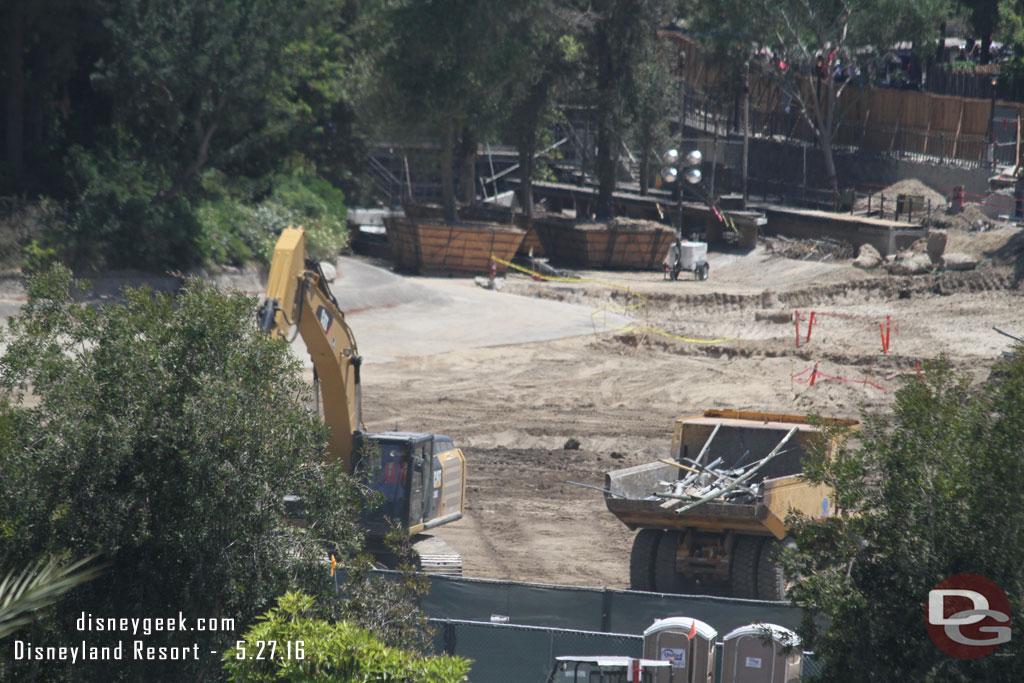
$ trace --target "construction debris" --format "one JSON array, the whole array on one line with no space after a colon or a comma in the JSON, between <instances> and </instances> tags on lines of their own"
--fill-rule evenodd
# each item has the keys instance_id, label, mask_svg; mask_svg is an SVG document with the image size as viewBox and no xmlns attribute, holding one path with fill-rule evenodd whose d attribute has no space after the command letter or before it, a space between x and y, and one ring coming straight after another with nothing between
<instances>
[{"instance_id":1,"label":"construction debris","mask_svg":"<svg viewBox=\"0 0 1024 683\"><path fill-rule=\"evenodd\" d=\"M772 451L764 457L743 465L750 455L749 450L729 468L717 467L723 460L719 458L706 465L702 463L721 424L715 428L695 461L684 457L682 463L664 459L659 461L679 468L689 473L683 478L673 482L660 482L667 490L655 492L653 496L667 500L660 507L683 513L705 503L720 499L729 503L752 504L759 498L761 483L749 483L757 472L783 452L782 448L799 429L794 426Z\"/></svg>"},{"instance_id":2,"label":"construction debris","mask_svg":"<svg viewBox=\"0 0 1024 683\"><path fill-rule=\"evenodd\" d=\"M769 252L789 259L822 262L824 261L849 259L854 257L854 248L851 243L829 238L807 239L796 239L779 236L774 236L765 240Z\"/></svg>"}]
</instances>

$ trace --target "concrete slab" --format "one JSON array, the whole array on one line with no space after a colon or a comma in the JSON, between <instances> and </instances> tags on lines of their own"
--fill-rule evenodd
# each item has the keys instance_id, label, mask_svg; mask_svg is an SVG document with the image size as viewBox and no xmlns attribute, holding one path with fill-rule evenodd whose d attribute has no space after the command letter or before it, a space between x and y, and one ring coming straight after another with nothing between
<instances>
[{"instance_id":1,"label":"concrete slab","mask_svg":"<svg viewBox=\"0 0 1024 683\"><path fill-rule=\"evenodd\" d=\"M606 331L613 326L626 326L631 323L627 317L603 311L594 319L592 307L486 290L476 285L472 279L429 277L404 277L350 258L338 258L340 276L331 287L353 330L365 363L384 363L405 357L433 355L461 349L545 341ZM308 368L311 364L301 339L296 339L292 349Z\"/></svg>"}]
</instances>

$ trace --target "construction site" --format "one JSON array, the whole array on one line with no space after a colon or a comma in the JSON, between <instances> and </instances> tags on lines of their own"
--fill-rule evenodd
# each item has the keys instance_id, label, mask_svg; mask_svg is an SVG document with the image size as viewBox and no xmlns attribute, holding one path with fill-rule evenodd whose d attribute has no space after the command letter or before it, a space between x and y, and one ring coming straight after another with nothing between
<instances>
[{"instance_id":1,"label":"construction site","mask_svg":"<svg viewBox=\"0 0 1024 683\"><path fill-rule=\"evenodd\" d=\"M669 456L675 419L717 409L807 414L858 419L863 411L885 409L903 377L942 353L980 384L1011 340L992 329L1020 330L1024 322L1015 268L1024 241L1015 226L984 232L950 231L949 243L981 260L977 269L904 276L853 267L853 258L790 258L778 252L795 246L766 237L752 250L710 251L710 279L669 281L663 272L574 270L573 279L537 280L522 274L507 274L502 291L484 290L471 279L380 274L375 301L359 301L359 287L350 287L347 278L387 262L342 260L336 288L341 301L352 300L350 320L365 350L364 410L370 428L444 429L467 454L468 480L464 520L435 531L463 554L465 576L588 586L629 587L629 562L633 533L606 510L603 494L567 482L604 488L606 472Z\"/></svg>"}]
</instances>

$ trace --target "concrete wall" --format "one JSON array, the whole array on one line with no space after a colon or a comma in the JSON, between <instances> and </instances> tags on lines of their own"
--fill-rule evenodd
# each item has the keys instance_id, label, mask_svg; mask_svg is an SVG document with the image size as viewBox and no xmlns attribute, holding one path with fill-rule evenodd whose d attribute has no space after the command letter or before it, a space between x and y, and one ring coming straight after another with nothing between
<instances>
[{"instance_id":1,"label":"concrete wall","mask_svg":"<svg viewBox=\"0 0 1024 683\"><path fill-rule=\"evenodd\" d=\"M909 229L906 225L883 220L838 214L828 214L821 212L790 209L771 205L753 207L764 211L768 220L763 232L770 235L780 235L793 238L812 239L830 238L851 243L856 247L868 243L875 247L884 257L907 247L917 239L926 236L927 231L923 229Z\"/></svg>"}]
</instances>

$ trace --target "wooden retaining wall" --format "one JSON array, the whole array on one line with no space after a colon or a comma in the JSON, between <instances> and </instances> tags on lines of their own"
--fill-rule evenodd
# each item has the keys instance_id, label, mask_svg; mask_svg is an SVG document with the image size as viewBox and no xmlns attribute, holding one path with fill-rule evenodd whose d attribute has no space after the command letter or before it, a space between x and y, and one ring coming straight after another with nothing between
<instances>
[{"instance_id":1,"label":"wooden retaining wall","mask_svg":"<svg viewBox=\"0 0 1024 683\"><path fill-rule=\"evenodd\" d=\"M639 229L610 226L606 228L582 228L570 220L554 218L541 218L534 222L538 236L548 257L555 263L577 267L640 270L660 270L674 238L674 232L669 228L662 226Z\"/></svg>"},{"instance_id":2,"label":"wooden retaining wall","mask_svg":"<svg viewBox=\"0 0 1024 683\"><path fill-rule=\"evenodd\" d=\"M526 231L512 226L503 226L490 223L469 223L448 224L427 220L413 221L406 218L389 218L385 223L394 261L398 269L419 273L456 273L472 275L484 275L488 273L491 254L507 262L512 259L523 239ZM505 273L506 267L498 262L498 273Z\"/></svg>"}]
</instances>

